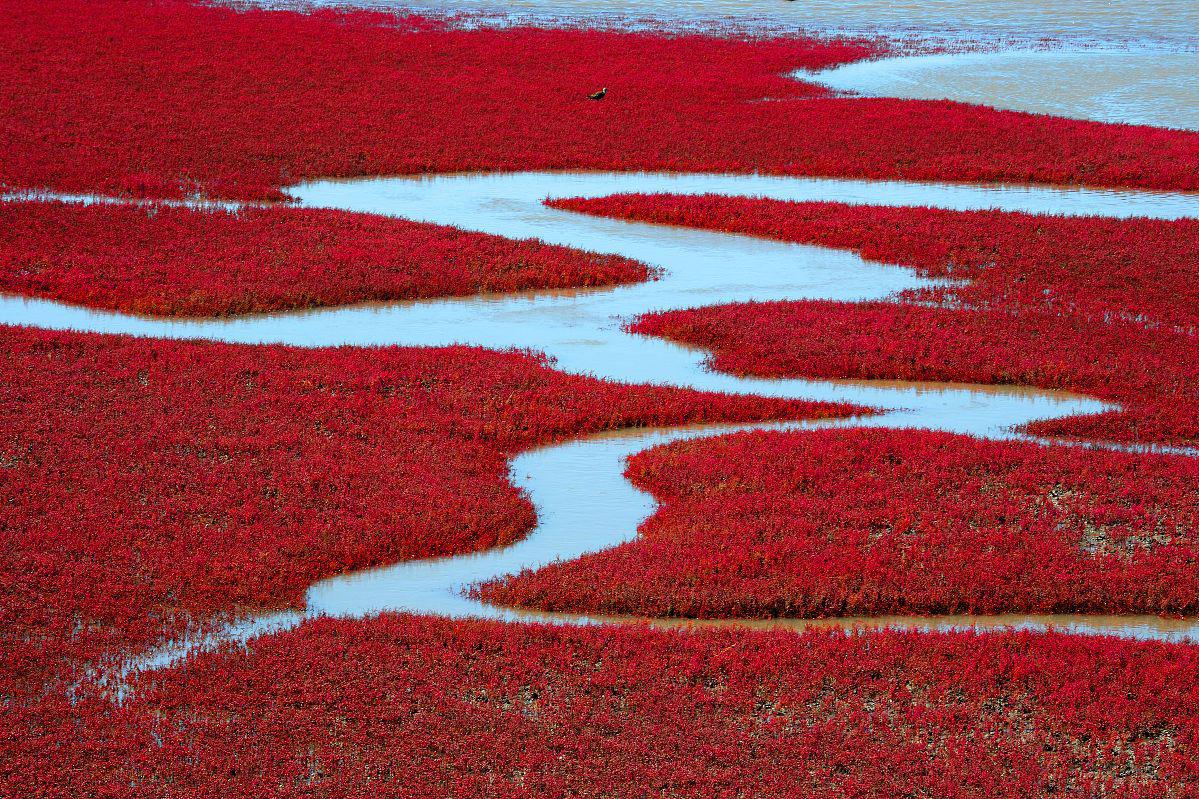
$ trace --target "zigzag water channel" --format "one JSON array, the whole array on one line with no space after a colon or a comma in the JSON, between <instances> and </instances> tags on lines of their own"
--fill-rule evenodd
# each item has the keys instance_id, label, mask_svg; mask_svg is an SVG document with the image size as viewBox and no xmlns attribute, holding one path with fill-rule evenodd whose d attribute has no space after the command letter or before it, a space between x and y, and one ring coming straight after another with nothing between
<instances>
[{"instance_id":1,"label":"zigzag water channel","mask_svg":"<svg viewBox=\"0 0 1199 799\"><path fill-rule=\"evenodd\" d=\"M546 207L542 200L554 196L599 196L619 192L699 193L958 209L996 208L1046 214L1199 218L1199 195L726 175L545 172L331 180L302 184L291 191L302 206L382 214L635 258L661 271L653 281L612 288L455 298L223 319L167 320L96 311L49 301L0 296L0 323L116 334L248 343L279 343L304 347L462 344L538 350L564 371L620 381L789 398L849 402L881 409L877 415L822 422L826 425L924 428L991 438L1020 437L1013 429L1030 420L1102 411L1109 406L1087 397L1019 387L754 379L713 372L705 366L705 353L625 331L622 323L645 312L743 301L815 298L854 301L884 298L898 291L931 284L907 269L865 261L852 253L733 235L591 217ZM474 583L611 547L631 539L656 504L622 477L625 457L658 444L751 429L805 429L815 423L795 422L629 430L588 437L522 453L510 463L512 481L533 501L539 522L527 537L513 545L479 553L401 563L324 579L310 587L303 612L269 613L238 621L202 636L176 641L128 662L127 671L163 667L201 649L283 630L316 616L360 617L390 611L443 616L578 624L626 620L537 613L485 605L465 593ZM988 617L888 617L864 619L738 621L650 620L657 624L740 624L753 627L880 626L922 629L1020 627L1147 638L1199 640L1199 620L1167 620L1154 617L1014 616Z\"/></svg>"}]
</instances>

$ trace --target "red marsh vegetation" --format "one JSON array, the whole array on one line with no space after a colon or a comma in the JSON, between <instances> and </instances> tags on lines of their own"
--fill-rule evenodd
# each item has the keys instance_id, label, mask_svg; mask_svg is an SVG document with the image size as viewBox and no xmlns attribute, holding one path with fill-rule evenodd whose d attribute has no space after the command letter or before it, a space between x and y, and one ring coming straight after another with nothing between
<instances>
[{"instance_id":1,"label":"red marsh vegetation","mask_svg":"<svg viewBox=\"0 0 1199 799\"><path fill-rule=\"evenodd\" d=\"M1199 649L1161 644L1030 634L751 634L729 631L699 635L627 629L550 628L392 616L362 621L325 619L227 654L201 656L187 668L153 674L124 708L87 700L76 707L77 722L45 724L42 735L7 752L27 766L4 775L13 794L166 797L270 796L541 797L737 796L794 797L926 795L959 799L1071 796L1171 797L1191 795L1197 780Z\"/></svg>"},{"instance_id":2,"label":"red marsh vegetation","mask_svg":"<svg viewBox=\"0 0 1199 799\"><path fill-rule=\"evenodd\" d=\"M134 206L48 202L0 202L0 291L138 314L207 317L494 292L609 285L649 279L648 268L627 259L373 215L277 206L233 211L148 205Z\"/></svg>"},{"instance_id":3,"label":"red marsh vegetation","mask_svg":"<svg viewBox=\"0 0 1199 799\"><path fill-rule=\"evenodd\" d=\"M1171 189L1199 189L1199 133L1066 120L939 101L845 98L786 76L798 68L817 69L883 53L875 43L794 38L756 40L586 30L464 29L424 19L353 11L268 11L168 0L62 0L7 0L0 24L5 59L0 60L0 185L164 197L281 198L287 185L312 177L484 170L557 169L721 171L887 178L1062 183ZM586 99L600 85L610 89L602 103Z\"/></svg>"}]
</instances>

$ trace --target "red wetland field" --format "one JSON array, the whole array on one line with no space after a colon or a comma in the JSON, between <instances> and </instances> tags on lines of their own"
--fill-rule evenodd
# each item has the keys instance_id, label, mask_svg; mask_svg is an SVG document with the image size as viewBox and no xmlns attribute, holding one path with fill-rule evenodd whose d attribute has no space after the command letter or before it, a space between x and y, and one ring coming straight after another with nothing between
<instances>
[{"instance_id":1,"label":"red wetland field","mask_svg":"<svg viewBox=\"0 0 1199 799\"><path fill-rule=\"evenodd\" d=\"M1075 797L1199 796L1199 245L1199 132L999 110L984 104L840 94L790 74L905 53L891 36L673 25L484 24L469 15L143 0L0 2L0 797ZM551 182L530 215L583 220L594 231L661 245L666 265L547 233L545 240L392 215L303 204L297 186L313 180L555 170L733 174L1154 192L1179 213L1117 218L1110 199L1079 215L704 194L648 193L566 197ZM735 283L746 237L856 269L908 270L910 287L864 299L806 283L799 257L794 283L672 292L670 257L711 246ZM663 287L639 313L587 322L586 303ZM785 621L899 616L904 628L786 629ZM314 583L342 577L347 610L304 616ZM1014 628L920 629L947 615L1029 621ZM476 315L441 341L431 320L445 307ZM400 599L365 595L379 571L397 567ZM293 611L289 629L251 636L247 624ZM1045 404L1008 425L1009 396ZM1046 613L1083 625L1050 630L1031 620ZM887 421L923 402L920 426ZM368 327L381 346L343 346ZM561 507L588 514L561 531ZM951 415L990 416L964 431ZM727 434L727 423L774 426Z\"/></svg>"}]
</instances>

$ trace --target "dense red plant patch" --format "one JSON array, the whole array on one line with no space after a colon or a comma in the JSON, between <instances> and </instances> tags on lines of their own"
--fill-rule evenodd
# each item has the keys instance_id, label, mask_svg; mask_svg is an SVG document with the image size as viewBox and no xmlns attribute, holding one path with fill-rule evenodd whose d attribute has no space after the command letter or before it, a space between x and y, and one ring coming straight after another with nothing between
<instances>
[{"instance_id":1,"label":"dense red plant patch","mask_svg":"<svg viewBox=\"0 0 1199 799\"><path fill-rule=\"evenodd\" d=\"M548 609L655 616L746 617L974 613L1146 613L1196 615L1199 605L1199 459L979 440L929 431L862 429L744 435L688 442L639 454L629 461L629 478L664 504L643 526L637 541L483 587L482 595L491 602Z\"/></svg>"},{"instance_id":2,"label":"dense red plant patch","mask_svg":"<svg viewBox=\"0 0 1199 799\"><path fill-rule=\"evenodd\" d=\"M859 251L866 258L910 266L925 275L962 281L947 288L902 294L899 302L845 303L814 301L733 305L666 312L641 318L632 329L712 350L714 367L737 374L923 380L1018 384L1077 391L1120 403L1126 412L1037 423L1030 428L1041 434L1091 439L1186 444L1199 444L1199 292L1194 276L1199 257L1199 222L1052 217L1000 212L958 212L921 208L890 208L729 198L628 195L608 198L553 201L557 207L647 221L702 227Z\"/></svg>"},{"instance_id":3,"label":"dense red plant patch","mask_svg":"<svg viewBox=\"0 0 1199 799\"><path fill-rule=\"evenodd\" d=\"M507 481L505 459L521 449L576 433L643 424L839 413L844 407L624 386L560 374L531 356L469 348L312 350L158 341L0 328L0 693L8 703L62 685L89 663L128 653L192 622L243 608L297 606L307 585L316 578L368 565L485 548L521 537L534 523L533 509Z\"/></svg>"},{"instance_id":4,"label":"dense red plant patch","mask_svg":"<svg viewBox=\"0 0 1199 799\"><path fill-rule=\"evenodd\" d=\"M1000 312L942 309L895 303L792 302L738 305L674 312L642 319L635 329L712 349L714 367L731 372L773 376L796 375L835 378L887 379L1028 385L1079 392L1120 403L1124 410L1031 423L1026 429L1036 434L1090 440L1189 445L1199 445L1199 343L1194 335L1149 331L1126 322L1104 325L1043 314L1012 315Z\"/></svg>"},{"instance_id":5,"label":"dense red plant patch","mask_svg":"<svg viewBox=\"0 0 1199 799\"><path fill-rule=\"evenodd\" d=\"M209 316L526 289L605 285L648 279L646 266L620 257L595 255L532 241L518 241L403 220L329 210L249 208L234 212L160 206L87 205L51 202L0 202L0 291L37 296L134 313Z\"/></svg>"},{"instance_id":6,"label":"dense red plant patch","mask_svg":"<svg viewBox=\"0 0 1199 799\"><path fill-rule=\"evenodd\" d=\"M702 170L921 179L1030 181L1167 188L1198 188L1199 134L1065 120L944 102L843 98L786 76L791 69L824 67L881 53L880 45L806 39L734 40L708 36L568 30L449 28L426 20L367 13L244 10L169 0L8 0L1 18L0 185L172 196L281 197L280 188L314 176L554 168ZM590 102L585 96L603 85L610 89L604 102Z\"/></svg>"},{"instance_id":7,"label":"dense red plant patch","mask_svg":"<svg viewBox=\"0 0 1199 799\"><path fill-rule=\"evenodd\" d=\"M1199 729L1199 649L1162 644L1021 634L819 634L667 633L630 629L575 629L444 621L390 615L363 622L323 620L254 644L248 655L203 656L186 669L155 675L124 708L86 704L19 755L32 768L7 774L14 795L42 795L42 790L78 795L204 797L230 796L581 797L670 796L693 797L1009 797L1090 796L1159 797L1192 795L1199 777L1194 755Z\"/></svg>"}]
</instances>

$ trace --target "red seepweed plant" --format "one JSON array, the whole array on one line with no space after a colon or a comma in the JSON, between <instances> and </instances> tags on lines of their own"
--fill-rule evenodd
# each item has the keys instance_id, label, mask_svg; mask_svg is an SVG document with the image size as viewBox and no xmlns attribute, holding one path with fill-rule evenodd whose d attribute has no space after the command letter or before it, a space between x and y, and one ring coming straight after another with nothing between
<instances>
[{"instance_id":1,"label":"red seepweed plant","mask_svg":"<svg viewBox=\"0 0 1199 799\"><path fill-rule=\"evenodd\" d=\"M0 329L0 710L0 794L17 796L460 795L702 795L1173 796L1195 792L1195 649L1053 635L670 636L643 630L559 630L386 616L366 622L328 620L145 678L124 708L73 684L94 664L109 662L214 616L297 604L311 579L373 564L488 547L516 539L533 523L531 508L503 478L510 453L567 435L633 424L844 414L850 408L618 386L557 374L532 356L462 348L299 351ZM473 170L646 169L1199 189L1199 134L1037 117L952 103L842 98L785 75L882 54L876 43L529 29L461 29L428 20L352 11L270 11L167 0L10 0L0 15L0 186L129 195L286 200L286 188L306 178ZM536 605L718 615L1010 609L1192 611L1195 468L1187 460L1048 450L917 433L823 433L710 441L640 455L632 475L668 501L639 543L487 590L493 598ZM1016 382L1075 389L1124 402L1126 413L1033 426L1037 432L1128 441L1196 443L1194 223L1105 222L906 210L691 200L595 201L591 209L710 226L839 246L972 282L953 291L906 297L922 305L798 303L679 312L642 320L637 329L713 348L718 367L745 373ZM613 283L645 277L640 265L371 217L280 209L229 214L9 204L2 289L145 314L222 314L531 287ZM612 87L603 104L585 100L596 85Z\"/></svg>"},{"instance_id":2,"label":"red seepweed plant","mask_svg":"<svg viewBox=\"0 0 1199 799\"><path fill-rule=\"evenodd\" d=\"M389 792L407 797L676 796L715 797L937 796L964 799L1077 796L1167 797L1192 795L1195 787L1199 651L1191 647L1059 635L880 633L866 635L710 632L701 635L632 629L556 628L390 616L366 620L321 620L239 650L199 658L188 667L150 676L125 708L83 702L74 722L45 724L43 734L12 754L28 766L2 775L15 796L54 793L107 796L371 796Z\"/></svg>"},{"instance_id":3,"label":"red seepweed plant","mask_svg":"<svg viewBox=\"0 0 1199 799\"><path fill-rule=\"evenodd\" d=\"M231 211L146 205L134 206L48 202L0 202L0 291L47 298L132 313L172 316L220 316L493 292L609 285L646 280L651 276L646 266L621 257L592 254L533 241L521 241L374 215L279 206Z\"/></svg>"},{"instance_id":4,"label":"red seepweed plant","mask_svg":"<svg viewBox=\"0 0 1199 799\"><path fill-rule=\"evenodd\" d=\"M348 10L296 13L167 0L61 0L9 0L1 17L0 110L5 145L0 151L0 186L165 196L283 199L286 186L313 177L486 170L588 169L744 172L932 180L1062 183L1171 189L1199 189L1199 133L1067 120L951 103L841 97L787 76L796 69L817 69L884 53L877 43L801 38L741 40L711 36L531 28L467 29L423 19ZM586 95L602 84L611 89L601 104Z\"/></svg>"}]
</instances>

